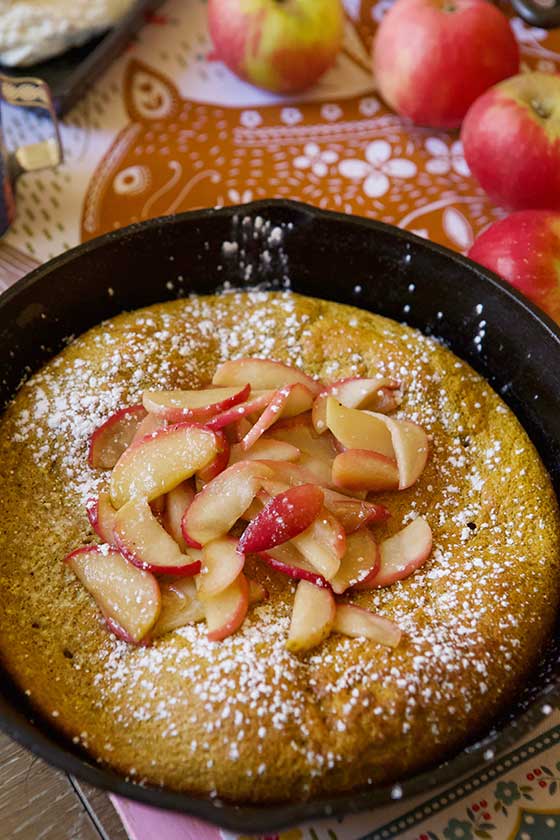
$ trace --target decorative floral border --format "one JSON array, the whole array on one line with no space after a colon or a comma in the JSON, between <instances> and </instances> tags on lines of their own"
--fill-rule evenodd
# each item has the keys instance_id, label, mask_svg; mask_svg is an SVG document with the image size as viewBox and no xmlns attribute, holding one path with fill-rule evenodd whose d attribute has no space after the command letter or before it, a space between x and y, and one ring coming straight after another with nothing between
<instances>
[{"instance_id":1,"label":"decorative floral border","mask_svg":"<svg viewBox=\"0 0 560 840\"><path fill-rule=\"evenodd\" d=\"M551 797L558 793L560 778L560 760L554 764L555 771L543 764L537 765L525 775L527 784L518 784L513 781L499 781L494 790L491 802L488 798L473 802L464 810L464 816L451 818L441 835L430 830L420 834L416 840L491 840L497 830L496 817L509 817L509 810L514 803L532 802L536 793L547 791ZM399 836L403 831L411 829L444 810L452 804L469 797L475 792L534 757L550 749L560 742L560 725L557 725L510 752L486 767L483 772L474 774L465 780L446 789L436 796L399 817L367 834L361 836L359 840L388 840Z\"/></svg>"}]
</instances>

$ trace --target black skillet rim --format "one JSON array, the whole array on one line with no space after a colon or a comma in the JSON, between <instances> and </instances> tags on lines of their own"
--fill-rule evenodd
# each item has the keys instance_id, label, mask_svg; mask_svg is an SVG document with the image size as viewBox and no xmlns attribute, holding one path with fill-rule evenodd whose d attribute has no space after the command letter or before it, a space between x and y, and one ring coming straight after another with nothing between
<instances>
[{"instance_id":1,"label":"black skillet rim","mask_svg":"<svg viewBox=\"0 0 560 840\"><path fill-rule=\"evenodd\" d=\"M421 772L398 783L328 798L322 798L294 804L236 805L216 799L197 798L166 789L138 785L109 770L92 763L83 752L69 744L36 714L23 721L15 708L0 708L0 729L50 764L97 787L126 798L156 807L189 814L230 830L253 833L270 832L308 820L354 813L401 801L420 794L427 795L430 791L490 764L497 754L512 748L521 738L546 719L552 706L560 703L560 673L541 689L526 710L501 729L494 730L438 766ZM175 216L152 219L126 227L81 244L35 269L0 295L0 310L23 290L46 280L60 266L115 241L125 241L136 233L192 222L214 216L266 216L267 211L277 208L318 218L324 217L342 224L390 234L398 243L411 242L454 262L468 274L475 272L503 294L519 303L526 317L536 321L560 346L560 329L552 320L496 275L451 250L379 221L319 209L300 202L282 199L264 199L243 205L190 211ZM24 708L27 703L19 691Z\"/></svg>"}]
</instances>

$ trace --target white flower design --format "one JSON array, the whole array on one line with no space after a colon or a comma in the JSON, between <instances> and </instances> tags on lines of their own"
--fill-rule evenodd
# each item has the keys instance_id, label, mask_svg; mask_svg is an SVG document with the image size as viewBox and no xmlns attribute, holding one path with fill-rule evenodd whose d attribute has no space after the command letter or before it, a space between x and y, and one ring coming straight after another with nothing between
<instances>
[{"instance_id":1,"label":"white flower design","mask_svg":"<svg viewBox=\"0 0 560 840\"><path fill-rule=\"evenodd\" d=\"M281 114L281 121L287 125L295 125L302 121L303 116L300 110L296 108L292 107L287 107L282 109Z\"/></svg>"},{"instance_id":2,"label":"white flower design","mask_svg":"<svg viewBox=\"0 0 560 840\"><path fill-rule=\"evenodd\" d=\"M294 166L298 169L310 169L317 177L324 177L328 171L328 166L335 163L338 159L338 154L332 150L328 150L321 151L320 147L315 143L312 142L305 145L304 150L304 154L295 158L293 162Z\"/></svg>"},{"instance_id":3,"label":"white flower design","mask_svg":"<svg viewBox=\"0 0 560 840\"><path fill-rule=\"evenodd\" d=\"M413 162L402 158L391 158L392 150L391 146L386 140L377 140L368 144L365 150L365 161L354 159L342 161L339 165L339 173L345 177L363 180L363 191L369 198L378 198L382 196L388 191L390 184L390 178L411 178L417 173L417 167Z\"/></svg>"},{"instance_id":4,"label":"white flower design","mask_svg":"<svg viewBox=\"0 0 560 840\"><path fill-rule=\"evenodd\" d=\"M234 188L230 188L228 191L228 199L232 202L236 204L247 203L253 200L253 193L251 189L246 189L241 192Z\"/></svg>"},{"instance_id":5,"label":"white flower design","mask_svg":"<svg viewBox=\"0 0 560 840\"><path fill-rule=\"evenodd\" d=\"M324 104L321 108L321 113L322 117L328 121L333 122L337 120L341 117L343 112L339 105L335 104Z\"/></svg>"},{"instance_id":6,"label":"white flower design","mask_svg":"<svg viewBox=\"0 0 560 840\"><path fill-rule=\"evenodd\" d=\"M436 137L429 137L425 143L425 148L432 157L426 164L427 171L435 175L442 175L446 174L451 170L462 176L468 176L470 171L464 158L462 145L460 141L453 142L450 147L442 140Z\"/></svg>"},{"instance_id":7,"label":"white flower design","mask_svg":"<svg viewBox=\"0 0 560 840\"><path fill-rule=\"evenodd\" d=\"M240 117L240 121L243 126L247 128L255 128L259 126L262 122L262 118L260 114L256 111L252 110L243 111Z\"/></svg>"},{"instance_id":8,"label":"white flower design","mask_svg":"<svg viewBox=\"0 0 560 840\"><path fill-rule=\"evenodd\" d=\"M380 105L379 100L374 97L368 97L361 99L359 105L359 110L361 114L367 117L373 116L379 109Z\"/></svg>"}]
</instances>

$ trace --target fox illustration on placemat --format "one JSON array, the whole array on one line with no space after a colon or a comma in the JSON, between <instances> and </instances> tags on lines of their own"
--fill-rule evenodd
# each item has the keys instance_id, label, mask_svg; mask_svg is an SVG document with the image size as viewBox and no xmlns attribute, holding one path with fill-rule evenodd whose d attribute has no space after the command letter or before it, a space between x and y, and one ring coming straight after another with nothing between
<instances>
[{"instance_id":1,"label":"fox illustration on placemat","mask_svg":"<svg viewBox=\"0 0 560 840\"><path fill-rule=\"evenodd\" d=\"M478 231L495 218L495 212L470 177L458 141L451 136L420 129L413 129L387 110L374 94L330 101L239 108L211 105L183 98L175 84L160 72L135 59L128 64L124 84L125 106L131 121L117 136L90 181L83 208L82 239L87 239L136 221L205 206L221 206L267 197L297 198L326 208L384 219L464 251Z\"/></svg>"}]
</instances>

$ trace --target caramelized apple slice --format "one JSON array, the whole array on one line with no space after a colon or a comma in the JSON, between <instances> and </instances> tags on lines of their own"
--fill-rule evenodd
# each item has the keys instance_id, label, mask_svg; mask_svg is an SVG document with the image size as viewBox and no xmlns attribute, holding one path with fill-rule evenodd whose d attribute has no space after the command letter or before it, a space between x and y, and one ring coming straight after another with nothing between
<instances>
[{"instance_id":1,"label":"caramelized apple slice","mask_svg":"<svg viewBox=\"0 0 560 840\"><path fill-rule=\"evenodd\" d=\"M248 418L243 416L227 424L224 424L224 431L231 445L235 444L239 444L242 439L250 429L252 425Z\"/></svg>"},{"instance_id":2,"label":"caramelized apple slice","mask_svg":"<svg viewBox=\"0 0 560 840\"><path fill-rule=\"evenodd\" d=\"M309 563L324 577L329 581L335 576L339 569L341 560L346 550L346 536L340 524L333 516L324 509L307 530L292 539L292 543L301 553L305 559Z\"/></svg>"},{"instance_id":3,"label":"caramelized apple slice","mask_svg":"<svg viewBox=\"0 0 560 840\"><path fill-rule=\"evenodd\" d=\"M152 638L159 637L186 625L195 623L204 619L204 611L201 603L197 596L195 581L191 576L171 581L164 581L160 582L161 596L161 613L152 632Z\"/></svg>"},{"instance_id":4,"label":"caramelized apple slice","mask_svg":"<svg viewBox=\"0 0 560 840\"><path fill-rule=\"evenodd\" d=\"M355 605L343 604L337 604L333 631L352 637L369 639L386 646L396 648L400 641L402 634L397 625L392 621Z\"/></svg>"},{"instance_id":5,"label":"caramelized apple slice","mask_svg":"<svg viewBox=\"0 0 560 840\"><path fill-rule=\"evenodd\" d=\"M336 607L332 593L330 589L318 587L305 580L301 580L297 586L291 620L286 647L289 651L294 653L306 651L320 644L330 633L335 619Z\"/></svg>"},{"instance_id":6,"label":"caramelized apple slice","mask_svg":"<svg viewBox=\"0 0 560 840\"><path fill-rule=\"evenodd\" d=\"M218 451L214 459L205 467L197 473L197 477L204 483L208 483L227 467L230 459L230 443L226 436L222 430L214 431L216 439L216 443Z\"/></svg>"},{"instance_id":7,"label":"caramelized apple slice","mask_svg":"<svg viewBox=\"0 0 560 840\"><path fill-rule=\"evenodd\" d=\"M114 542L114 528L116 512L111 503L110 497L108 493L102 491L97 499L89 499L86 505L86 512L91 525L94 530L103 542L113 546Z\"/></svg>"},{"instance_id":8,"label":"caramelized apple slice","mask_svg":"<svg viewBox=\"0 0 560 840\"><path fill-rule=\"evenodd\" d=\"M145 640L157 621L161 608L160 591L156 579L148 572L130 565L118 551L106 545L81 548L66 556L65 561L94 599L113 631L127 642L138 644Z\"/></svg>"},{"instance_id":9,"label":"caramelized apple slice","mask_svg":"<svg viewBox=\"0 0 560 840\"><path fill-rule=\"evenodd\" d=\"M394 535L380 544L381 563L379 571L370 583L370 588L379 588L388 586L411 575L427 561L432 551L432 531L426 520L420 516Z\"/></svg>"},{"instance_id":10,"label":"caramelized apple slice","mask_svg":"<svg viewBox=\"0 0 560 840\"><path fill-rule=\"evenodd\" d=\"M323 493L317 485L310 484L293 487L273 497L265 506L256 518L252 520L244 532L239 543L239 550L245 553L261 552L285 542L300 534L308 528L321 512L323 505Z\"/></svg>"},{"instance_id":11,"label":"caramelized apple slice","mask_svg":"<svg viewBox=\"0 0 560 840\"><path fill-rule=\"evenodd\" d=\"M394 450L399 474L399 489L403 490L409 487L417 481L426 466L429 450L429 443L428 438L424 430L414 422L403 420L398 420L379 414L371 414L375 417L385 423L391 435Z\"/></svg>"},{"instance_id":12,"label":"caramelized apple slice","mask_svg":"<svg viewBox=\"0 0 560 840\"><path fill-rule=\"evenodd\" d=\"M188 545L199 547L226 534L247 509L265 480L273 477L272 470L260 461L243 461L229 467L215 478L198 493L186 513L182 525L183 536Z\"/></svg>"},{"instance_id":13,"label":"caramelized apple slice","mask_svg":"<svg viewBox=\"0 0 560 840\"><path fill-rule=\"evenodd\" d=\"M202 551L202 562L201 569L196 581L198 594L201 600L205 600L220 593L232 584L243 570L245 559L244 555L240 548L238 540L231 537L223 537L207 543Z\"/></svg>"},{"instance_id":14,"label":"caramelized apple slice","mask_svg":"<svg viewBox=\"0 0 560 840\"><path fill-rule=\"evenodd\" d=\"M118 509L133 497L144 497L149 501L169 491L212 461L218 451L215 434L207 429L187 424L180 424L163 428L131 445L119 459L115 466L111 477L110 494L113 505Z\"/></svg>"},{"instance_id":15,"label":"caramelized apple slice","mask_svg":"<svg viewBox=\"0 0 560 840\"><path fill-rule=\"evenodd\" d=\"M337 455L333 462L332 469L332 481L339 488L350 491L363 490L375 492L381 492L398 489L399 483L399 473L396 461L377 452L361 449L349 449Z\"/></svg>"},{"instance_id":16,"label":"caramelized apple slice","mask_svg":"<svg viewBox=\"0 0 560 840\"><path fill-rule=\"evenodd\" d=\"M384 521L389 518L390 512L382 505L356 499L350 499L342 494L327 488L323 488L325 506L340 523L348 536L360 528L377 522Z\"/></svg>"},{"instance_id":17,"label":"caramelized apple slice","mask_svg":"<svg viewBox=\"0 0 560 840\"><path fill-rule=\"evenodd\" d=\"M394 450L391 435L384 421L368 412L343 406L332 396L328 396L326 403L326 423L336 439L347 449L358 449L374 451L390 458L394 458ZM384 419L386 415L381 415Z\"/></svg>"},{"instance_id":18,"label":"caramelized apple slice","mask_svg":"<svg viewBox=\"0 0 560 840\"><path fill-rule=\"evenodd\" d=\"M144 437L152 434L158 430L167 426L166 420L153 414L148 413L140 422L137 427L131 442L132 445Z\"/></svg>"},{"instance_id":19,"label":"caramelized apple slice","mask_svg":"<svg viewBox=\"0 0 560 840\"><path fill-rule=\"evenodd\" d=\"M269 595L268 591L264 585L259 582L252 579L247 579L249 587L249 605L253 605L268 599Z\"/></svg>"},{"instance_id":20,"label":"caramelized apple slice","mask_svg":"<svg viewBox=\"0 0 560 840\"><path fill-rule=\"evenodd\" d=\"M362 588L374 579L380 568L380 553L377 545L368 528L362 528L347 536L347 544L346 551L341 561L339 570L329 583L336 594L341 594L351 587Z\"/></svg>"},{"instance_id":21,"label":"caramelized apple slice","mask_svg":"<svg viewBox=\"0 0 560 840\"><path fill-rule=\"evenodd\" d=\"M139 404L119 410L93 432L90 442L88 457L88 462L91 467L103 469L112 469L122 454L131 443L138 425L146 415L143 405Z\"/></svg>"},{"instance_id":22,"label":"caramelized apple slice","mask_svg":"<svg viewBox=\"0 0 560 840\"><path fill-rule=\"evenodd\" d=\"M277 361L255 358L244 358L236 360L227 361L218 366L212 381L214 385L227 386L240 385L248 381L252 388L263 389L278 389L286 385L299 384L305 385L315 396L322 390L322 385L300 370Z\"/></svg>"},{"instance_id":23,"label":"caramelized apple slice","mask_svg":"<svg viewBox=\"0 0 560 840\"><path fill-rule=\"evenodd\" d=\"M258 460L291 461L297 460L300 455L300 451L295 446L276 439L262 437L256 441L248 451L243 450L238 443L231 446L229 466L242 460Z\"/></svg>"},{"instance_id":24,"label":"caramelized apple slice","mask_svg":"<svg viewBox=\"0 0 560 840\"><path fill-rule=\"evenodd\" d=\"M265 431L283 417L292 417L308 411L312 407L313 397L312 392L301 384L294 384L281 388L276 392L258 420L241 441L241 447L247 451L260 437Z\"/></svg>"},{"instance_id":25,"label":"caramelized apple slice","mask_svg":"<svg viewBox=\"0 0 560 840\"><path fill-rule=\"evenodd\" d=\"M187 546L183 537L181 525L184 514L194 499L195 494L191 482L187 480L171 490L167 493L166 500L165 509L162 520L162 524L165 529L175 541L182 552L185 552Z\"/></svg>"},{"instance_id":26,"label":"caramelized apple slice","mask_svg":"<svg viewBox=\"0 0 560 840\"><path fill-rule=\"evenodd\" d=\"M294 546L289 543L284 543L259 554L259 557L272 569L293 579L300 580L306 580L312 583L316 586L330 588L329 583L305 560L303 556Z\"/></svg>"},{"instance_id":27,"label":"caramelized apple slice","mask_svg":"<svg viewBox=\"0 0 560 840\"><path fill-rule=\"evenodd\" d=\"M317 433L321 434L327 429L326 408L327 397L334 396L339 403L348 408L361 409L370 409L377 412L382 412L394 410L398 404L395 392L399 388L399 384L396 380L385 378L370 378L352 377L334 382L318 395L314 402L312 412L312 423Z\"/></svg>"},{"instance_id":28,"label":"caramelized apple slice","mask_svg":"<svg viewBox=\"0 0 560 840\"><path fill-rule=\"evenodd\" d=\"M145 391L143 395L143 404L146 411L163 418L171 423L192 422L204 423L212 417L229 409L247 400L251 389L247 383L236 387L193 390Z\"/></svg>"},{"instance_id":29,"label":"caramelized apple slice","mask_svg":"<svg viewBox=\"0 0 560 840\"><path fill-rule=\"evenodd\" d=\"M127 560L134 565L153 572L186 576L198 574L201 566L200 559L183 553L177 544L155 517L145 499L133 498L118 511L115 520L114 532L116 545Z\"/></svg>"},{"instance_id":30,"label":"caramelized apple slice","mask_svg":"<svg viewBox=\"0 0 560 840\"><path fill-rule=\"evenodd\" d=\"M207 636L210 641L220 641L236 632L243 622L247 613L249 604L249 587L246 577L241 572L236 579L225 589L219 593L206 599L203 604L208 630Z\"/></svg>"},{"instance_id":31,"label":"caramelized apple slice","mask_svg":"<svg viewBox=\"0 0 560 840\"><path fill-rule=\"evenodd\" d=\"M273 397L275 392L271 390L267 391L253 392L251 399L235 406L210 418L205 425L209 428L216 430L224 428L232 424L238 424L240 420L246 419L248 416L259 414L265 410Z\"/></svg>"}]
</instances>

